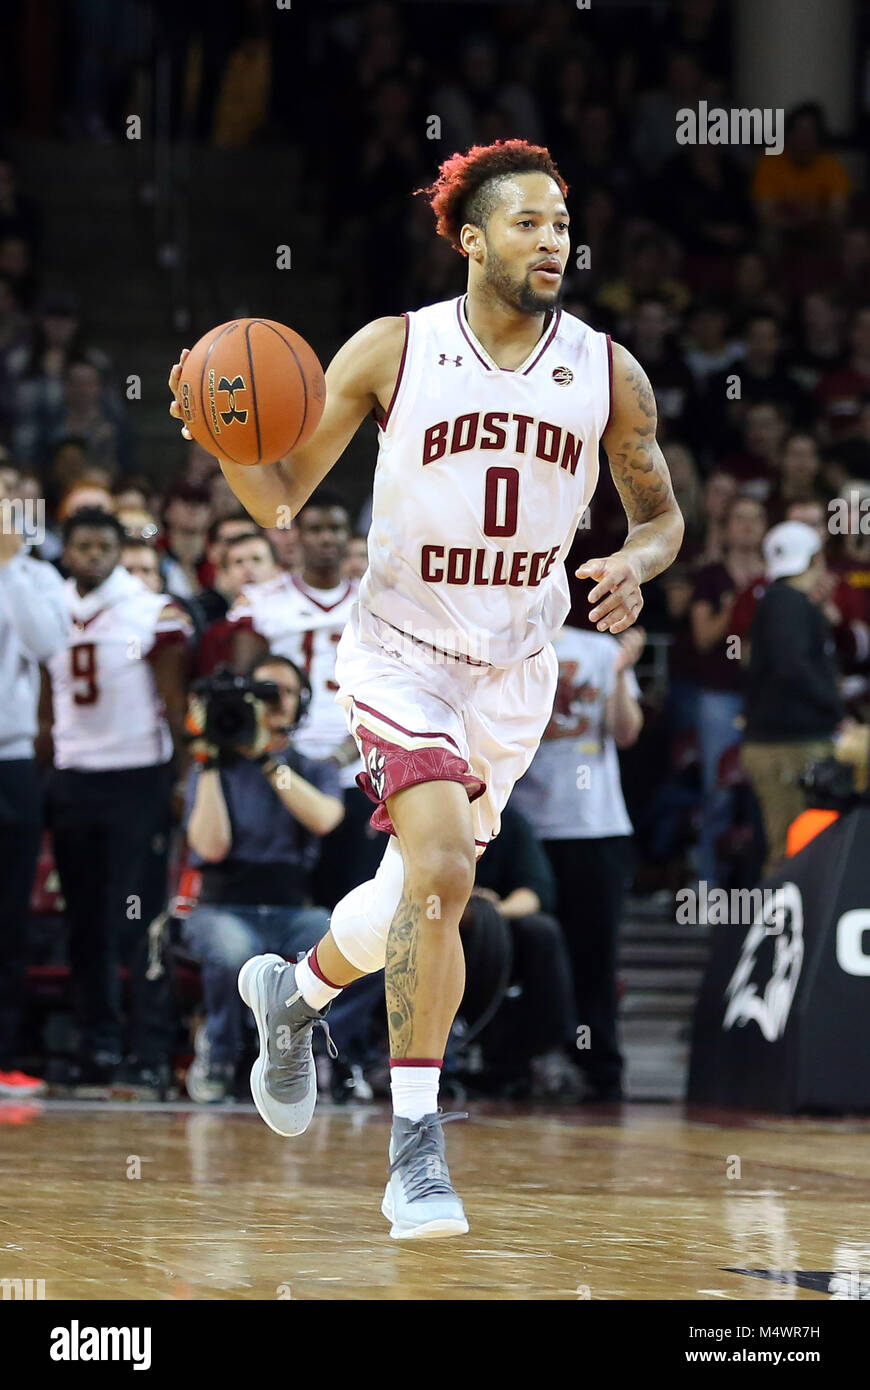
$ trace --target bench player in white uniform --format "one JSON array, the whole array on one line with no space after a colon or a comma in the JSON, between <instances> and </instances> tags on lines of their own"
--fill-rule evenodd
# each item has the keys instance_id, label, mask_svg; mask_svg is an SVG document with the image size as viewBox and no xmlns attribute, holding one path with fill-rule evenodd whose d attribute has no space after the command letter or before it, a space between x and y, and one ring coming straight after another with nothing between
<instances>
[{"instance_id":1,"label":"bench player in white uniform","mask_svg":"<svg viewBox=\"0 0 870 1390\"><path fill-rule=\"evenodd\" d=\"M307 673L313 695L304 721L294 736L294 746L309 757L336 761L344 794L345 820L321 844L320 859L311 885L315 901L331 908L345 893L374 874L383 851L379 836L365 833L370 811L368 797L358 788L356 778L364 769L354 738L349 734L344 710L336 701L335 665L338 644L358 597L359 583L342 577L342 565L350 533L348 513L338 496L322 489L307 502L296 519L303 564L300 573L282 572L266 583L245 585L227 618L239 629L233 643L233 669L246 673L268 650L287 657Z\"/></svg>"},{"instance_id":2,"label":"bench player in white uniform","mask_svg":"<svg viewBox=\"0 0 870 1390\"><path fill-rule=\"evenodd\" d=\"M258 1019L262 1052L251 1082L260 1115L279 1133L300 1132L310 1120L316 1095L309 1029L342 986L385 964L394 1111L389 1178L382 1206L395 1239L461 1234L469 1227L447 1169L437 1096L440 1062L465 981L458 925L473 885L476 856L495 834L512 785L527 768L550 716L558 672L551 640L570 606L563 562L596 483L601 441L629 521L627 541L617 553L590 560L577 573L593 581L590 616L600 629L619 634L636 620L642 605L640 586L673 562L684 530L656 435L656 404L646 376L630 353L557 307L570 245L565 185L546 150L511 140L447 159L428 195L441 233L469 261L466 296L365 326L340 349L327 371L327 402L320 425L305 446L278 464L244 468L220 461L239 500L263 527L297 511L333 466L366 416L373 411L381 427L367 570L354 616L338 650L339 696L366 763L365 785L378 804L372 823L391 834L377 877L337 904L328 933L308 959L293 967L269 957L255 958L242 969L239 987ZM176 395L180 362L169 377ZM281 1053L279 1038L295 1040Z\"/></svg>"},{"instance_id":3,"label":"bench player in white uniform","mask_svg":"<svg viewBox=\"0 0 870 1390\"><path fill-rule=\"evenodd\" d=\"M124 532L115 517L91 508L79 511L65 523L63 559L69 575L65 587L72 625L67 645L46 662L51 688L54 767L46 790L55 857L67 906L73 991L80 1042L78 1081L109 1083L116 1079L122 1050L120 963L127 956L133 997L135 1065L144 1080L163 1085L155 1074L168 1066L166 1021L145 982L147 917L141 909L152 893L144 880L151 840L166 823L170 795L174 732L181 737L187 645L193 630L190 618L166 593L155 594L119 564Z\"/></svg>"}]
</instances>

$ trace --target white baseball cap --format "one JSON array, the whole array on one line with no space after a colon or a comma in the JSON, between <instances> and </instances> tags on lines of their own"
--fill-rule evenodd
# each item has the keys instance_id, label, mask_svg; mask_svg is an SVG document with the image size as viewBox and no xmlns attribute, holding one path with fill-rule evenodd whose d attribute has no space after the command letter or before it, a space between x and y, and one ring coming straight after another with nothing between
<instances>
[{"instance_id":1,"label":"white baseball cap","mask_svg":"<svg viewBox=\"0 0 870 1390\"><path fill-rule=\"evenodd\" d=\"M799 575L807 569L813 556L821 549L822 543L817 531L806 523L793 520L781 523L772 528L765 536L762 547L765 562L767 579L772 582L777 579Z\"/></svg>"}]
</instances>

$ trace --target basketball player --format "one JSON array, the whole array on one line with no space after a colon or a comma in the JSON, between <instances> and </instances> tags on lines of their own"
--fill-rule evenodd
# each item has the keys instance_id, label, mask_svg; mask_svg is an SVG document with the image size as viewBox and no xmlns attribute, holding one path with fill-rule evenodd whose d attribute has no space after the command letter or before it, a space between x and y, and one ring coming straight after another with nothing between
<instances>
[{"instance_id":1,"label":"basketball player","mask_svg":"<svg viewBox=\"0 0 870 1390\"><path fill-rule=\"evenodd\" d=\"M468 292L460 298L368 324L341 348L328 368L326 409L312 438L289 458L267 466L220 465L240 501L263 527L298 511L340 456L367 414L374 412L380 431L367 573L337 656L338 695L365 761L364 788L377 805L371 824L391 835L378 873L336 905L329 931L308 958L292 967L274 956L255 957L241 969L240 991L255 1013L262 1045L251 1083L259 1112L281 1134L302 1132L316 1101L310 1030L344 985L385 965L394 1111L388 1183L381 1209L398 1239L461 1234L469 1227L446 1166L438 1086L443 1051L465 982L458 925L473 886L476 857L495 834L512 787L531 761L551 712L559 667L550 641L570 607L564 559L597 483L599 442L603 442L628 520L628 537L619 552L588 561L576 573L593 581L590 617L600 630L620 634L634 623L642 607L641 585L674 561L684 529L656 436L656 405L647 378L630 354L558 307L570 246L566 187L547 150L516 139L451 156L427 193L441 234L468 260ZM170 390L177 392L181 363L170 374Z\"/></svg>"},{"instance_id":2,"label":"basketball player","mask_svg":"<svg viewBox=\"0 0 870 1390\"><path fill-rule=\"evenodd\" d=\"M331 908L352 888L373 876L382 853L379 834L365 833L372 806L355 781L363 767L354 738L348 734L345 713L336 702L335 664L338 644L358 597L359 582L342 577L342 563L350 534L349 515L338 497L321 488L304 506L296 519L303 564L300 573L279 572L270 582L245 585L228 616L237 630L233 645L233 669L247 672L256 658L268 650L290 658L306 672L313 692L305 722L294 739L295 747L311 758L329 758L338 765L346 816L335 832L324 839L313 880L314 900Z\"/></svg>"},{"instance_id":3,"label":"basketball player","mask_svg":"<svg viewBox=\"0 0 870 1390\"><path fill-rule=\"evenodd\" d=\"M141 1079L165 1090L168 1073L166 1000L146 977L148 904L155 891L146 878L154 836L164 829L171 788L171 758L181 750L187 645L194 629L186 613L165 593L154 593L120 564L124 532L114 515L87 507L67 519L63 529L66 602L72 623L67 643L48 660L53 716L54 767L48 779L47 794L55 857L67 906L76 1019L80 1033L80 1058L73 1074L82 1082L114 1082L121 1062L122 1036L120 961L129 965L134 1017L135 1068ZM129 911L138 898L138 915Z\"/></svg>"}]
</instances>

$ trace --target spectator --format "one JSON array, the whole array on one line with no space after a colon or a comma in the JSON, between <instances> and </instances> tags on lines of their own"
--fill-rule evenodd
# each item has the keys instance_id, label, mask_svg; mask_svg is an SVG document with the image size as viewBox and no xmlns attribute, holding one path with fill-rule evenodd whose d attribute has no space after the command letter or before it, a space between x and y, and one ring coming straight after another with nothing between
<instances>
[{"instance_id":1,"label":"spectator","mask_svg":"<svg viewBox=\"0 0 870 1390\"><path fill-rule=\"evenodd\" d=\"M154 594L165 593L164 583L159 564L159 558L155 549L147 540L126 536L122 544L121 557L121 564L127 572L139 580Z\"/></svg>"},{"instance_id":2,"label":"spectator","mask_svg":"<svg viewBox=\"0 0 870 1390\"><path fill-rule=\"evenodd\" d=\"M688 330L684 343L684 357L694 379L696 388L703 391L711 377L726 375L733 369L733 365L742 355L740 345L728 335L728 315L723 305L711 300L699 300L690 310L688 316Z\"/></svg>"},{"instance_id":3,"label":"spectator","mask_svg":"<svg viewBox=\"0 0 870 1390\"><path fill-rule=\"evenodd\" d=\"M131 476L131 477L117 479L112 486L113 508L115 514L124 509L136 509L142 511L148 511L152 488L147 478Z\"/></svg>"},{"instance_id":4,"label":"spectator","mask_svg":"<svg viewBox=\"0 0 870 1390\"><path fill-rule=\"evenodd\" d=\"M731 474L738 482L742 491L762 500L766 499L777 476L779 459L788 428L786 419L780 406L771 401L758 401L748 406L742 424L742 447L718 459L717 470Z\"/></svg>"},{"instance_id":5,"label":"spectator","mask_svg":"<svg viewBox=\"0 0 870 1390\"><path fill-rule=\"evenodd\" d=\"M719 146L699 144L682 148L667 161L651 189L659 220L695 260L695 274L700 284L720 286L735 254L745 248L754 219L743 172Z\"/></svg>"},{"instance_id":6,"label":"spectator","mask_svg":"<svg viewBox=\"0 0 870 1390\"><path fill-rule=\"evenodd\" d=\"M173 487L167 496L163 513L164 536L163 540L164 570L168 591L176 597L187 600L195 597L212 584L213 568L207 559L206 546L210 517L210 499L207 489L182 482Z\"/></svg>"},{"instance_id":7,"label":"spectator","mask_svg":"<svg viewBox=\"0 0 870 1390\"><path fill-rule=\"evenodd\" d=\"M811 393L815 391L822 377L838 368L844 355L844 338L845 316L842 309L830 294L816 289L805 294L801 300L797 330L797 345L792 364L792 375L804 391Z\"/></svg>"},{"instance_id":8,"label":"spectator","mask_svg":"<svg viewBox=\"0 0 870 1390\"><path fill-rule=\"evenodd\" d=\"M752 498L737 496L731 504L726 521L724 560L704 565L697 573L690 615L700 687L698 710L704 800L699 839L699 877L710 886L721 886L724 875L717 848L719 837L729 828L733 809L733 792L720 781L720 760L725 751L741 741L737 723L743 709L739 640L746 634L737 630L735 615L739 604L746 623L751 619L751 603L748 607L745 599L764 578L764 567L761 545L767 525L763 506Z\"/></svg>"},{"instance_id":9,"label":"spectator","mask_svg":"<svg viewBox=\"0 0 870 1390\"><path fill-rule=\"evenodd\" d=\"M237 623L228 617L229 611L245 586L265 584L279 574L270 542L263 532L247 533L243 531L215 548L215 554L223 555L222 562L216 573L213 586L191 601L202 615L202 600L210 599L209 611L217 614L202 634L196 657L196 671L199 676L207 675L222 665L229 666L233 664L235 640L238 632ZM226 520L222 525L226 529L229 524Z\"/></svg>"},{"instance_id":10,"label":"spectator","mask_svg":"<svg viewBox=\"0 0 870 1390\"><path fill-rule=\"evenodd\" d=\"M47 661L65 647L69 622L62 582L54 568L29 556L23 538L9 523L11 509L3 506L7 496L0 482L0 502L4 523L0 528L0 862L4 866L0 878L0 1097L27 1097L43 1092L44 1082L19 1070L24 1042L21 1036L26 962L27 918L42 829L42 793L34 755L40 682L39 663Z\"/></svg>"},{"instance_id":11,"label":"spectator","mask_svg":"<svg viewBox=\"0 0 870 1390\"><path fill-rule=\"evenodd\" d=\"M146 979L149 922L162 907L166 887L148 882L146 870L153 837L167 828L173 749L181 746L186 645L192 628L184 613L163 594L153 594L120 565L123 530L115 517L93 508L75 512L64 524L63 565L68 574L65 599L73 624L67 646L48 659L53 711L54 769L48 780L47 797L55 857L67 911L78 1055L67 1076L70 1084L111 1086L119 1080L123 1056L127 1053L127 1079L163 1097L170 1086L169 1051L171 1036L166 982ZM131 1036L125 1048L119 965L128 967L132 1000Z\"/></svg>"},{"instance_id":12,"label":"spectator","mask_svg":"<svg viewBox=\"0 0 870 1390\"><path fill-rule=\"evenodd\" d=\"M709 381L709 400L716 411L717 429L726 425L733 430L741 426L750 406L759 402L774 403L788 420L796 424L806 421L811 412L809 399L787 371L783 357L781 329L777 320L771 314L757 313L746 323L744 360L711 377ZM739 397L729 387L736 375L739 382Z\"/></svg>"},{"instance_id":13,"label":"spectator","mask_svg":"<svg viewBox=\"0 0 870 1390\"><path fill-rule=\"evenodd\" d=\"M845 713L838 689L833 637L827 620L811 596L823 568L822 547L816 531L800 522L792 521L775 526L764 538L764 557L769 588L756 609L750 632L750 655L746 692L746 724L742 758L762 807L767 843L766 873L773 872L785 855L788 826L803 809L804 800L798 779L806 764L833 753L833 736Z\"/></svg>"},{"instance_id":14,"label":"spectator","mask_svg":"<svg viewBox=\"0 0 870 1390\"><path fill-rule=\"evenodd\" d=\"M846 169L838 158L825 149L827 138L822 110L816 103L806 103L790 111L785 124L785 147L781 153L772 155L765 153L759 157L752 185L752 192L762 224L787 236L818 237L824 228L841 221L846 213L851 185Z\"/></svg>"},{"instance_id":15,"label":"spectator","mask_svg":"<svg viewBox=\"0 0 870 1390\"><path fill-rule=\"evenodd\" d=\"M817 444L812 435L795 433L789 436L785 444L779 467L779 476L772 489L767 505L769 518L775 523L784 519L787 508L793 503L824 503L826 496L820 477L821 462Z\"/></svg>"},{"instance_id":16,"label":"spectator","mask_svg":"<svg viewBox=\"0 0 870 1390\"><path fill-rule=\"evenodd\" d=\"M286 527L267 528L265 533L272 544L279 566L286 573L292 573L301 569L302 563L302 557L299 539L298 527L294 524Z\"/></svg>"},{"instance_id":17,"label":"spectator","mask_svg":"<svg viewBox=\"0 0 870 1390\"><path fill-rule=\"evenodd\" d=\"M349 538L342 566L342 578L358 582L362 577L368 566L367 541L366 536L354 535Z\"/></svg>"},{"instance_id":18,"label":"spectator","mask_svg":"<svg viewBox=\"0 0 870 1390\"><path fill-rule=\"evenodd\" d=\"M526 816L510 804L502 814L500 834L478 863L474 889L460 924L466 961L466 990L457 1014L465 1025L464 1048L472 1036L481 1050L487 1091L512 1095L530 1091L539 1098L561 1096L574 1099L580 1090L579 1070L567 1060L576 1056L576 1022L570 960L562 930L554 915L556 886L552 868Z\"/></svg>"},{"instance_id":19,"label":"spectator","mask_svg":"<svg viewBox=\"0 0 870 1390\"><path fill-rule=\"evenodd\" d=\"M631 746L638 737L643 721L633 669L643 649L646 634L636 626L620 638L565 627L555 643L559 661L559 678L553 715L529 770L516 786L512 800L528 816L550 859L557 883L557 915L565 934L571 959L577 1021L588 1030L588 1046L575 1051L575 1059L586 1073L591 1098L604 1101L621 1100L623 1062L617 1035L617 945L624 895L631 878L631 827L621 790L617 749Z\"/></svg>"},{"instance_id":20,"label":"spectator","mask_svg":"<svg viewBox=\"0 0 870 1390\"><path fill-rule=\"evenodd\" d=\"M858 309L852 321L850 332L850 356L843 366L831 370L822 377L816 389L816 401L823 414L822 420L825 436L831 442L859 434L862 408L870 393L870 305Z\"/></svg>"},{"instance_id":21,"label":"spectator","mask_svg":"<svg viewBox=\"0 0 870 1390\"><path fill-rule=\"evenodd\" d=\"M229 617L238 627L233 660L235 670L245 669L259 652L269 649L291 658L305 670L312 687L311 707L296 744L309 757L334 759L340 769L346 815L337 831L325 839L314 879L316 898L330 908L359 884L374 877L382 854L381 841L369 824L372 806L355 781L363 767L355 741L348 733L345 716L334 700L336 647L357 599L357 583L341 577L350 530L349 514L337 494L321 487L309 498L296 517L303 562L299 575L281 575L271 583L245 586Z\"/></svg>"},{"instance_id":22,"label":"spectator","mask_svg":"<svg viewBox=\"0 0 870 1390\"><path fill-rule=\"evenodd\" d=\"M681 554L684 559L694 556L699 550L703 540L703 501L700 481L692 452L686 445L676 440L669 440L665 446L664 453L671 476L673 490L685 522L685 534Z\"/></svg>"},{"instance_id":23,"label":"spectator","mask_svg":"<svg viewBox=\"0 0 870 1390\"><path fill-rule=\"evenodd\" d=\"M786 311L786 302L773 283L772 271L769 262L758 248L745 250L738 258L735 265L730 297L731 310L735 322L746 322L754 313L763 312L774 316L778 321L782 321Z\"/></svg>"},{"instance_id":24,"label":"spectator","mask_svg":"<svg viewBox=\"0 0 870 1390\"><path fill-rule=\"evenodd\" d=\"M725 537L726 521L730 505L737 494L737 482L733 474L718 469L709 475L705 483L702 510L704 529L699 563L708 564L723 560L725 551Z\"/></svg>"},{"instance_id":25,"label":"spectator","mask_svg":"<svg viewBox=\"0 0 870 1390\"><path fill-rule=\"evenodd\" d=\"M186 825L193 863L202 869L202 884L198 904L185 924L185 937L193 953L202 963L206 1023L188 1085L194 1100L215 1102L232 1093L233 1077L243 1049L243 1010L236 987L240 965L259 952L272 951L289 958L312 947L327 930L329 915L324 908L309 905L311 875L321 837L334 828L344 816L337 773L328 761L309 759L295 748L293 735L310 691L305 675L290 660L267 653L250 672L254 680L275 682L280 698L269 708L259 701L255 737L233 750L215 746L202 736L192 744L194 763L188 775ZM195 696L190 707L197 728L204 731L206 714L202 696Z\"/></svg>"},{"instance_id":26,"label":"spectator","mask_svg":"<svg viewBox=\"0 0 870 1390\"><path fill-rule=\"evenodd\" d=\"M688 406L693 392L693 378L672 336L673 319L664 301L653 297L647 297L638 301L631 315L631 326L628 336L628 346L643 364L655 393L660 431L666 435L684 430Z\"/></svg>"},{"instance_id":27,"label":"spectator","mask_svg":"<svg viewBox=\"0 0 870 1390\"><path fill-rule=\"evenodd\" d=\"M660 300L672 313L680 314L690 301L687 287L669 275L666 243L659 234L643 233L629 245L625 274L614 281L605 284L597 295L596 304L619 317L621 325L627 324L630 315L641 300L653 298Z\"/></svg>"}]
</instances>

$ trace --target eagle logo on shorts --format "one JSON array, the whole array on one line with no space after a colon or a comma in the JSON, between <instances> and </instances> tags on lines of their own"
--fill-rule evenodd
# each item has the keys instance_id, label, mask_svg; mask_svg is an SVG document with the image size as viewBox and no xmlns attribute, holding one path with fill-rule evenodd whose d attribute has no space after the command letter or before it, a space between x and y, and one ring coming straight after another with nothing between
<instances>
[{"instance_id":1,"label":"eagle logo on shorts","mask_svg":"<svg viewBox=\"0 0 870 1390\"><path fill-rule=\"evenodd\" d=\"M558 366L552 370L552 379L558 384L562 386L570 385L573 381L574 375L571 369L565 366Z\"/></svg>"},{"instance_id":2,"label":"eagle logo on shorts","mask_svg":"<svg viewBox=\"0 0 870 1390\"><path fill-rule=\"evenodd\" d=\"M369 752L366 759L366 766L373 790L379 799L383 798L385 783L385 755L377 750L374 746Z\"/></svg>"}]
</instances>

